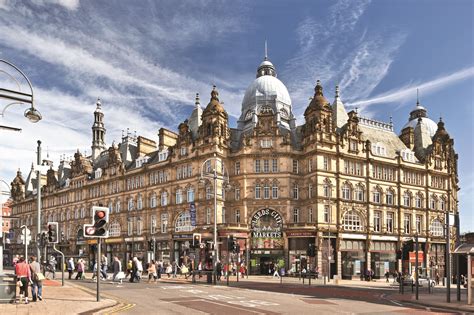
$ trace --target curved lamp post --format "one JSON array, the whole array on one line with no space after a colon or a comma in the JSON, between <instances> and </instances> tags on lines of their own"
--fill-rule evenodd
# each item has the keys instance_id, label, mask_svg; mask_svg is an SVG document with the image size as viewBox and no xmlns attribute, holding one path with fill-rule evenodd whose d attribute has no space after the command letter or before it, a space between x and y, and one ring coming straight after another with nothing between
<instances>
[{"instance_id":1,"label":"curved lamp post","mask_svg":"<svg viewBox=\"0 0 474 315\"><path fill-rule=\"evenodd\" d=\"M3 200L1 200L0 203L0 228L1 226L0 234L1 238L0 247L0 275L4 274L3 273L3 245L4 241L3 234ZM4 191L0 188L0 200L4 194L9 196L11 195L10 191ZM10 186L5 180L1 179L0 178L0 184L5 184L10 190Z\"/></svg>"},{"instance_id":2,"label":"curved lamp post","mask_svg":"<svg viewBox=\"0 0 474 315\"><path fill-rule=\"evenodd\" d=\"M19 81L11 74L4 70L0 70L0 73L3 73L16 83L18 90L13 90L2 88L0 88L0 99L6 99L13 102L6 105L3 109L0 114L3 117L5 113L6 109L15 104L22 104L26 103L30 104L30 108L25 110L24 115L31 122L35 123L43 119L40 113L34 106L34 95L32 86L30 81L26 75L15 65L5 60L0 59L0 63L5 64L17 71L26 81L29 87L30 92L21 92L21 85Z\"/></svg>"},{"instance_id":3,"label":"curved lamp post","mask_svg":"<svg viewBox=\"0 0 474 315\"><path fill-rule=\"evenodd\" d=\"M218 181L220 181L222 190L230 188L229 181L229 176L223 161L219 157L214 156L204 161L201 166L201 175L199 181L200 184L204 184L212 180L214 189L214 225L213 246L214 244L213 253L213 271L214 285L216 282L216 268L217 262L219 258L218 256L217 227L217 195Z\"/></svg>"}]
</instances>

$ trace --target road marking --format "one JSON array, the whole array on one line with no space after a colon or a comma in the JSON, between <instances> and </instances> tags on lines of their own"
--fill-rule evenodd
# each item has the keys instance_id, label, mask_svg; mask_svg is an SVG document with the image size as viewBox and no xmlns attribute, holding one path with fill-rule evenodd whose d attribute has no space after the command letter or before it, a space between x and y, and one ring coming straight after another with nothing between
<instances>
[{"instance_id":1,"label":"road marking","mask_svg":"<svg viewBox=\"0 0 474 315\"><path fill-rule=\"evenodd\" d=\"M201 294L206 292L201 290L195 289L189 289L191 290L186 290L184 291L192 294Z\"/></svg>"},{"instance_id":2,"label":"road marking","mask_svg":"<svg viewBox=\"0 0 474 315\"><path fill-rule=\"evenodd\" d=\"M129 303L124 305L113 309L108 312L105 313L106 315L120 313L118 312L123 312L134 307L136 304Z\"/></svg>"},{"instance_id":3,"label":"road marking","mask_svg":"<svg viewBox=\"0 0 474 315\"><path fill-rule=\"evenodd\" d=\"M231 304L238 305L246 307L253 308L260 306L278 306L279 304L271 302L259 300L241 300L237 301L227 301L227 303Z\"/></svg>"}]
</instances>

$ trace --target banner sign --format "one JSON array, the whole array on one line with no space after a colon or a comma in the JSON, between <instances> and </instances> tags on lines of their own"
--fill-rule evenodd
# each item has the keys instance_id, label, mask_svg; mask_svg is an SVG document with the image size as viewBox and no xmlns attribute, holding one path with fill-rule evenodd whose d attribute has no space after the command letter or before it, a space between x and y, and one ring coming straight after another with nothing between
<instances>
[{"instance_id":1,"label":"banner sign","mask_svg":"<svg viewBox=\"0 0 474 315\"><path fill-rule=\"evenodd\" d=\"M254 214L251 219L252 241L252 249L278 249L283 247L282 231L283 225L283 221L281 216L276 210L268 209L263 209Z\"/></svg>"},{"instance_id":2,"label":"banner sign","mask_svg":"<svg viewBox=\"0 0 474 315\"><path fill-rule=\"evenodd\" d=\"M196 226L196 207L194 202L190 203L190 214L191 222L191 226Z\"/></svg>"}]
</instances>

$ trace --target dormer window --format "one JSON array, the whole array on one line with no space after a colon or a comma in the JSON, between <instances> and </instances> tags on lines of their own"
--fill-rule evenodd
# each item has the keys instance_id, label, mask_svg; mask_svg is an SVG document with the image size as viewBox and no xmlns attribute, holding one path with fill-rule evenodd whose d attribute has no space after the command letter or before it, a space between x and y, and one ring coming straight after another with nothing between
<instances>
[{"instance_id":1,"label":"dormer window","mask_svg":"<svg viewBox=\"0 0 474 315\"><path fill-rule=\"evenodd\" d=\"M65 187L69 187L70 185L70 181L71 181L68 177L65 182Z\"/></svg>"},{"instance_id":2,"label":"dormer window","mask_svg":"<svg viewBox=\"0 0 474 315\"><path fill-rule=\"evenodd\" d=\"M95 178L97 179L101 177L102 175L102 170L103 169L99 168L95 171Z\"/></svg>"},{"instance_id":3,"label":"dormer window","mask_svg":"<svg viewBox=\"0 0 474 315\"><path fill-rule=\"evenodd\" d=\"M260 141L260 144L262 148L271 148L272 146L272 140L270 139L264 139Z\"/></svg>"},{"instance_id":4,"label":"dormer window","mask_svg":"<svg viewBox=\"0 0 474 315\"><path fill-rule=\"evenodd\" d=\"M187 148L185 147L181 147L180 150L180 155L183 156L187 155Z\"/></svg>"},{"instance_id":5,"label":"dormer window","mask_svg":"<svg viewBox=\"0 0 474 315\"><path fill-rule=\"evenodd\" d=\"M167 160L168 155L168 151L163 151L165 152L160 152L159 155L159 160L160 162L163 161Z\"/></svg>"},{"instance_id":6,"label":"dormer window","mask_svg":"<svg viewBox=\"0 0 474 315\"><path fill-rule=\"evenodd\" d=\"M386 156L386 149L385 145L379 142L372 144L372 153L373 155L382 156Z\"/></svg>"},{"instance_id":7,"label":"dormer window","mask_svg":"<svg viewBox=\"0 0 474 315\"><path fill-rule=\"evenodd\" d=\"M400 154L403 160L407 162L415 162L415 153L408 149L404 149L402 150L401 150Z\"/></svg>"}]
</instances>

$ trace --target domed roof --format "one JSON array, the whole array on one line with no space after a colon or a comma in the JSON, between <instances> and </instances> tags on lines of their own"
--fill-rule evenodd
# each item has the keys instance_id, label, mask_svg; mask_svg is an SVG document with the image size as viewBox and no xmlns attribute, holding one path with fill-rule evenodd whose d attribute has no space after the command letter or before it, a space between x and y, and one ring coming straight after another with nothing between
<instances>
[{"instance_id":1,"label":"domed roof","mask_svg":"<svg viewBox=\"0 0 474 315\"><path fill-rule=\"evenodd\" d=\"M420 117L421 119L421 123L425 125L429 133L430 137L433 137L438 127L436 123L432 120L426 117ZM418 118L415 119L413 119L408 122L403 126L402 130L408 127L412 127L414 130L418 122Z\"/></svg>"},{"instance_id":2,"label":"domed roof","mask_svg":"<svg viewBox=\"0 0 474 315\"><path fill-rule=\"evenodd\" d=\"M287 105L291 105L291 99L289 95L288 91L286 87L280 80L273 76L269 75L264 75L257 78L250 84L245 93L242 103L242 111L248 107L255 107L259 101L257 99L275 99Z\"/></svg>"},{"instance_id":3,"label":"domed roof","mask_svg":"<svg viewBox=\"0 0 474 315\"><path fill-rule=\"evenodd\" d=\"M217 90L215 85L214 84L213 89L211 92L211 98L209 103L203 112L203 115L207 115L208 113L215 112L222 113L226 114L224 107L220 104L218 96L219 94Z\"/></svg>"}]
</instances>

